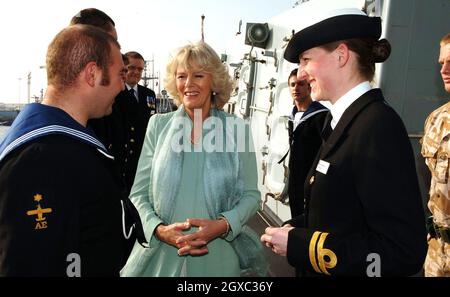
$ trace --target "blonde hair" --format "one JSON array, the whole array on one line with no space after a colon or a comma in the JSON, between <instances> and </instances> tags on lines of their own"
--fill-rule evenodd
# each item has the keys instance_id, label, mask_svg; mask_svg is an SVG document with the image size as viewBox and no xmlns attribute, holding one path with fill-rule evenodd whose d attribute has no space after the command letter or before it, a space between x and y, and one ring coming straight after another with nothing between
<instances>
[{"instance_id":1,"label":"blonde hair","mask_svg":"<svg viewBox=\"0 0 450 297\"><path fill-rule=\"evenodd\" d=\"M441 38L440 45L443 46L447 44L450 43L450 33L446 34L442 39Z\"/></svg>"},{"instance_id":2,"label":"blonde hair","mask_svg":"<svg viewBox=\"0 0 450 297\"><path fill-rule=\"evenodd\" d=\"M229 100L232 89L232 81L227 68L222 62L217 54L209 45L204 42L197 42L199 43L189 44L179 49L173 58L169 62L166 68L166 73L164 81L166 90L174 97L177 105L183 104L178 92L176 84L176 72L178 67L181 66L188 70L192 70L195 67L200 67L200 70L212 74L212 91L216 94L211 96L211 104L213 104L215 108L221 109Z\"/></svg>"}]
</instances>

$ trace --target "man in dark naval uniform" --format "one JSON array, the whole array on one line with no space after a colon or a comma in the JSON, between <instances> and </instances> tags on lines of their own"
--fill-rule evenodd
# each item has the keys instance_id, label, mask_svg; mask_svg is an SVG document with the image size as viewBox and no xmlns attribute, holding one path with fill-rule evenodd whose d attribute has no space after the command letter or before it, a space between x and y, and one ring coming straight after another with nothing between
<instances>
[{"instance_id":1,"label":"man in dark naval uniform","mask_svg":"<svg viewBox=\"0 0 450 297\"><path fill-rule=\"evenodd\" d=\"M116 164L123 179L128 193L129 194L133 184L139 158L142 147L147 126L149 119L156 111L156 96L154 91L138 84L142 77L145 63L143 56L136 52L132 51L125 54L127 59L126 70L125 89L116 97L112 115L113 119L113 134L111 139Z\"/></svg>"},{"instance_id":2,"label":"man in dark naval uniform","mask_svg":"<svg viewBox=\"0 0 450 297\"><path fill-rule=\"evenodd\" d=\"M303 221L296 222L295 218L304 213L304 182L312 164L322 143L321 132L324 124L324 120L328 110L320 102L312 101L310 94L310 87L306 80L298 80L297 75L298 68L291 71L288 79L288 83L291 95L294 101L294 106L288 124L289 141L290 145L288 191L290 209L292 219L287 222L293 226L303 226Z\"/></svg>"},{"instance_id":3,"label":"man in dark naval uniform","mask_svg":"<svg viewBox=\"0 0 450 297\"><path fill-rule=\"evenodd\" d=\"M133 217L129 228L129 210L135 211L130 202L122 196L118 186L118 177L113 169L112 158L91 130L86 128L88 119L101 117L111 112L114 97L124 88L122 76L124 67L120 52L120 47L115 39L100 29L85 25L75 25L62 30L49 45L46 59L48 87L42 104L29 104L21 112L14 122L0 146L0 276L117 276L127 256L125 250L126 240L135 229L143 230L138 217Z\"/></svg>"},{"instance_id":4,"label":"man in dark naval uniform","mask_svg":"<svg viewBox=\"0 0 450 297\"><path fill-rule=\"evenodd\" d=\"M323 11L324 15L310 16L315 22L296 33L290 41L284 53L284 58L293 63L299 63L298 79L307 79L312 88L311 95L317 100L328 100L332 104L323 134L324 142L312 166L305 183L305 227L267 228L261 240L277 254L286 256L291 265L311 275L401 276L413 275L421 270L427 249L425 221L416 172L413 152L405 127L397 113L386 102L380 89L374 88L370 85L375 73L375 63L386 61L390 53L390 45L386 39L379 40L381 33L381 18L369 17L357 8L348 8L329 11Z\"/></svg>"}]
</instances>

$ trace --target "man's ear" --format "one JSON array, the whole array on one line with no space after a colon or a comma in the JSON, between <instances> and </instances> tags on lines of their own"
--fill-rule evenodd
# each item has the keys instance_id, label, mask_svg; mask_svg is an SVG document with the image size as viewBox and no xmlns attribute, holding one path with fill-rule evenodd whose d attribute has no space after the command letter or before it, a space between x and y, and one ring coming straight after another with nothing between
<instances>
[{"instance_id":1,"label":"man's ear","mask_svg":"<svg viewBox=\"0 0 450 297\"><path fill-rule=\"evenodd\" d=\"M85 67L83 71L84 79L89 86L93 87L95 86L95 82L98 74L98 70L99 70L97 65L96 62L89 62Z\"/></svg>"},{"instance_id":2,"label":"man's ear","mask_svg":"<svg viewBox=\"0 0 450 297\"><path fill-rule=\"evenodd\" d=\"M347 45L343 43L340 43L338 47L335 50L337 57L340 68L341 67L347 64L350 55L349 50L349 49Z\"/></svg>"}]
</instances>

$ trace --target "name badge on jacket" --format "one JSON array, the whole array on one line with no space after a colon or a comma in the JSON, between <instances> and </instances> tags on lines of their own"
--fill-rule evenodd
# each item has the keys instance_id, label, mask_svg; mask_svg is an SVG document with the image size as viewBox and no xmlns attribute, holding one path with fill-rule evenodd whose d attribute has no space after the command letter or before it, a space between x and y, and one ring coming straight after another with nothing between
<instances>
[{"instance_id":1,"label":"name badge on jacket","mask_svg":"<svg viewBox=\"0 0 450 297\"><path fill-rule=\"evenodd\" d=\"M328 171L330 164L330 163L323 160L320 160L318 163L317 168L316 166L316 171L320 172L321 173L326 175Z\"/></svg>"}]
</instances>

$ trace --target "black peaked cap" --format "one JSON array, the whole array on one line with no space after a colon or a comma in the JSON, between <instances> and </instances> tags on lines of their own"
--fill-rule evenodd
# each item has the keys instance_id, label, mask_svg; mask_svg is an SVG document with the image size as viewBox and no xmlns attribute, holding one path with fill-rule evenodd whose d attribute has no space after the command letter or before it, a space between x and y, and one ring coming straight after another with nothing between
<instances>
[{"instance_id":1,"label":"black peaked cap","mask_svg":"<svg viewBox=\"0 0 450 297\"><path fill-rule=\"evenodd\" d=\"M374 38L378 40L381 35L381 21L380 17L369 17L365 15L348 14L346 15L340 15L331 17L314 24L301 30L294 35L288 44L283 57L288 61L294 63L299 63L299 55L305 51L314 47L327 44L336 41L354 38Z\"/></svg>"}]
</instances>

